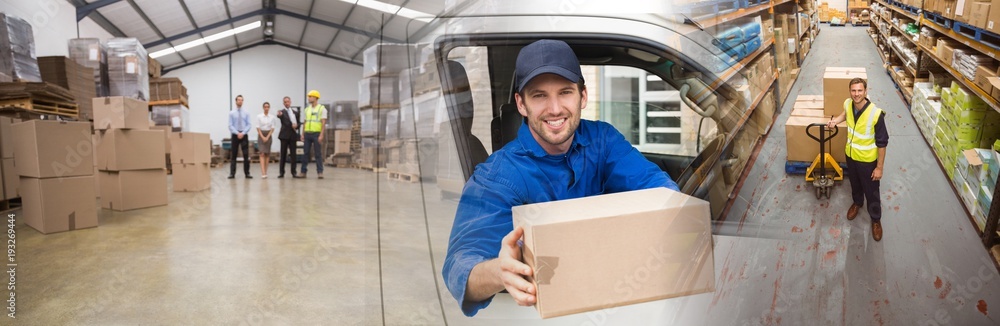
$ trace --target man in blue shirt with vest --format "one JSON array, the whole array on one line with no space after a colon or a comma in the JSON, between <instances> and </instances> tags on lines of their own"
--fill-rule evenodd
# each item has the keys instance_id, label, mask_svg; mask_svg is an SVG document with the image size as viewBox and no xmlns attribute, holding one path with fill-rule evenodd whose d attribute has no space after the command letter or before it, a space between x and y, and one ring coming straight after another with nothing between
<instances>
[{"instance_id":1,"label":"man in blue shirt with vest","mask_svg":"<svg viewBox=\"0 0 1000 326\"><path fill-rule=\"evenodd\" d=\"M235 179L237 154L240 149L243 153L243 166L246 179L252 179L250 172L249 145L248 136L252 126L250 122L250 114L241 108L244 100L241 94L235 98L236 108L229 113L228 126L231 133L230 144L230 153L231 167L228 179Z\"/></svg>"},{"instance_id":2,"label":"man in blue shirt with vest","mask_svg":"<svg viewBox=\"0 0 1000 326\"><path fill-rule=\"evenodd\" d=\"M587 103L587 93L578 60L574 52L564 41L540 40L524 47L517 56L515 71L516 103L520 114L525 117L519 129L517 137L478 166L463 190L450 237L448 250L442 273L448 288L468 317L489 305L495 293L506 290L520 306L529 306L535 303L535 287L524 278L534 273L521 260L521 251L518 242L524 232L521 228L513 229L512 206L658 187L678 189L676 183L664 172L644 157L609 123L581 119L581 111Z\"/></svg>"}]
</instances>

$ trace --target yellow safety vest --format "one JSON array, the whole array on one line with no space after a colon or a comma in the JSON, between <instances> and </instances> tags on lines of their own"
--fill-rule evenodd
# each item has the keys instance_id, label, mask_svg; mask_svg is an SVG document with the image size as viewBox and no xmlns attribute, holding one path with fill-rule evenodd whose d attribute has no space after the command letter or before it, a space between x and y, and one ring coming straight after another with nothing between
<instances>
[{"instance_id":1,"label":"yellow safety vest","mask_svg":"<svg viewBox=\"0 0 1000 326\"><path fill-rule=\"evenodd\" d=\"M875 141L875 126L881 116L883 111L872 104L858 117L854 117L853 100L848 98L844 103L847 119L846 118L848 134L847 135L848 139L845 150L846 156L858 162L876 162L878 153Z\"/></svg>"},{"instance_id":2,"label":"yellow safety vest","mask_svg":"<svg viewBox=\"0 0 1000 326\"><path fill-rule=\"evenodd\" d=\"M323 127L321 119L323 110L326 110L325 106L321 104L318 104L318 107L314 107L310 106L306 108L305 113L304 131L311 133L317 133L321 132Z\"/></svg>"}]
</instances>

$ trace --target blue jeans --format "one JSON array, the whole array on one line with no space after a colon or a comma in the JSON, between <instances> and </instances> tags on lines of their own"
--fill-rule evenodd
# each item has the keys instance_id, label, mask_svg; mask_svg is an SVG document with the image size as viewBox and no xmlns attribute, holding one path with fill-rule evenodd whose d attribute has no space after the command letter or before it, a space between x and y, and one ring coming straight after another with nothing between
<instances>
[{"instance_id":1,"label":"blue jeans","mask_svg":"<svg viewBox=\"0 0 1000 326\"><path fill-rule=\"evenodd\" d=\"M303 145L304 153L301 168L301 173L306 174L310 158L310 152L314 149L317 170L319 174L323 174L323 164L321 143L319 141L319 137L320 133L314 133L306 132L304 135L304 147Z\"/></svg>"}]
</instances>

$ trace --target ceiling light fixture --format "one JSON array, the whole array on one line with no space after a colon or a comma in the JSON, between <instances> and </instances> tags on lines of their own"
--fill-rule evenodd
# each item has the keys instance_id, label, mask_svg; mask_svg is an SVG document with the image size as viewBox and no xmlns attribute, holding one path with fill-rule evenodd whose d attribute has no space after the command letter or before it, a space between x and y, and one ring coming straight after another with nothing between
<instances>
[{"instance_id":1,"label":"ceiling light fixture","mask_svg":"<svg viewBox=\"0 0 1000 326\"><path fill-rule=\"evenodd\" d=\"M405 17L411 19L423 22L428 23L434 18L434 15L390 4L375 0L340 0L348 3L355 4L368 8Z\"/></svg>"},{"instance_id":2,"label":"ceiling light fixture","mask_svg":"<svg viewBox=\"0 0 1000 326\"><path fill-rule=\"evenodd\" d=\"M175 46L151 53L149 57L157 58L194 47L241 33L255 29L260 28L262 24L261 21L257 21L244 25L225 31L221 32Z\"/></svg>"}]
</instances>

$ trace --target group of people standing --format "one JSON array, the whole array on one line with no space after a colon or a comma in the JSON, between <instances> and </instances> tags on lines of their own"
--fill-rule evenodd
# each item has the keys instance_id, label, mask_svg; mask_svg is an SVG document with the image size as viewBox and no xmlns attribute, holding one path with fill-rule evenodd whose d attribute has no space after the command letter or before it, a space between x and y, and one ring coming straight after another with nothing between
<instances>
[{"instance_id":1,"label":"group of people standing","mask_svg":"<svg viewBox=\"0 0 1000 326\"><path fill-rule=\"evenodd\" d=\"M323 179L322 145L328 114L326 107L317 103L321 94L315 90L310 90L307 95L309 105L302 111L291 106L291 99L287 95L283 99L283 106L278 112L271 114L269 101L262 104L263 112L257 116L256 124L252 123L249 113L243 107L244 100L242 94L235 97L236 108L229 113L228 126L231 133L230 168L229 180L235 178L238 151L242 151L244 174L247 179L253 178L250 172L249 147L248 137L251 131L256 130L258 151L260 156L262 178L268 178L267 170L272 143L272 137L277 126L280 122L281 128L277 138L280 142L279 178L284 178L286 162L290 160L292 178L303 178L307 176L310 154L314 154L319 179ZM304 153L301 169L296 173L297 161L295 151L297 141L302 141Z\"/></svg>"}]
</instances>

